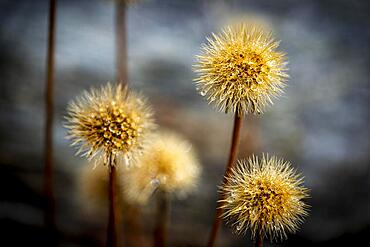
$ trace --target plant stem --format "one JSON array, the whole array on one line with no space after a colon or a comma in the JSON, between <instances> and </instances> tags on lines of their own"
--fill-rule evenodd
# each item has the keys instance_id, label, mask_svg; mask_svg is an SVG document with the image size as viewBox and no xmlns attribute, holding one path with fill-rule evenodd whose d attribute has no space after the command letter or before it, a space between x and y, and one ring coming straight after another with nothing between
<instances>
[{"instance_id":1,"label":"plant stem","mask_svg":"<svg viewBox=\"0 0 370 247\"><path fill-rule=\"evenodd\" d=\"M235 114L234 124L232 138L232 142L230 150L229 158L226 166L223 178L223 183L227 182L226 178L229 173L235 162L237 157L237 153L240 140L240 135L242 123L242 117L237 114ZM221 208L222 204L220 201L224 199L222 194L221 196L220 194L219 198L215 216L210 237L207 246L209 247L213 247L215 244L218 234L221 223L221 216L223 212L223 209Z\"/></svg>"},{"instance_id":2,"label":"plant stem","mask_svg":"<svg viewBox=\"0 0 370 247\"><path fill-rule=\"evenodd\" d=\"M255 246L258 247L263 247L263 235L262 235L258 233L256 239Z\"/></svg>"},{"instance_id":3,"label":"plant stem","mask_svg":"<svg viewBox=\"0 0 370 247\"><path fill-rule=\"evenodd\" d=\"M119 240L119 213L117 187L117 173L115 165L115 158L111 152L108 156L108 164L109 182L108 186L109 198L109 214L108 218L107 239L107 247L115 247L119 246L120 241Z\"/></svg>"},{"instance_id":4,"label":"plant stem","mask_svg":"<svg viewBox=\"0 0 370 247\"><path fill-rule=\"evenodd\" d=\"M127 65L127 53L126 26L126 2L124 1L116 1L116 37L116 59L117 73L116 77L118 82L127 85L128 78Z\"/></svg>"},{"instance_id":5,"label":"plant stem","mask_svg":"<svg viewBox=\"0 0 370 247\"><path fill-rule=\"evenodd\" d=\"M145 245L142 234L141 215L141 211L139 206L126 203L124 207L125 213L124 225L127 226L126 231L126 239L127 239L126 243L128 246L135 247L140 247L144 245Z\"/></svg>"},{"instance_id":6,"label":"plant stem","mask_svg":"<svg viewBox=\"0 0 370 247\"><path fill-rule=\"evenodd\" d=\"M168 193L163 191L159 191L157 197L157 213L156 226L154 232L154 246L156 247L160 247L167 246L167 239L168 233L167 235L170 216L170 206L171 208L169 195Z\"/></svg>"},{"instance_id":7,"label":"plant stem","mask_svg":"<svg viewBox=\"0 0 370 247\"><path fill-rule=\"evenodd\" d=\"M45 104L45 129L44 152L44 191L46 198L45 221L46 226L49 230L54 231L55 229L55 206L53 190L53 168L52 164L53 150L53 107L54 103L53 98L54 65L55 41L56 12L56 0L50 0L49 12L49 16L47 56L47 70L46 81Z\"/></svg>"},{"instance_id":8,"label":"plant stem","mask_svg":"<svg viewBox=\"0 0 370 247\"><path fill-rule=\"evenodd\" d=\"M117 173L115 165L115 161L112 153L108 154L109 178L109 216L108 221L107 244L108 247L113 247L120 246L121 242L119 236L121 236L119 208L117 194ZM116 76L117 82L127 86L127 60L126 37L126 1L116 1L115 25L116 37Z\"/></svg>"}]
</instances>

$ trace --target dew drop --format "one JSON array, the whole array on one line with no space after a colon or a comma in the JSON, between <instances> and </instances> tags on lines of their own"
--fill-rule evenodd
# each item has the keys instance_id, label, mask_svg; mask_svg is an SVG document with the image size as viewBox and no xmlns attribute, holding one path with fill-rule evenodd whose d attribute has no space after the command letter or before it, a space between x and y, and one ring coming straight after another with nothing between
<instances>
[{"instance_id":1,"label":"dew drop","mask_svg":"<svg viewBox=\"0 0 370 247\"><path fill-rule=\"evenodd\" d=\"M157 188L160 184L160 180L156 178L155 178L150 181L150 185L155 188Z\"/></svg>"},{"instance_id":2,"label":"dew drop","mask_svg":"<svg viewBox=\"0 0 370 247\"><path fill-rule=\"evenodd\" d=\"M242 229L242 225L243 224L239 223L236 228L238 232L239 231Z\"/></svg>"},{"instance_id":3,"label":"dew drop","mask_svg":"<svg viewBox=\"0 0 370 247\"><path fill-rule=\"evenodd\" d=\"M201 91L200 94L201 96L205 96L206 95L206 91Z\"/></svg>"},{"instance_id":4,"label":"dew drop","mask_svg":"<svg viewBox=\"0 0 370 247\"><path fill-rule=\"evenodd\" d=\"M230 192L228 197L227 200L228 203L233 203L235 200L235 193L234 192Z\"/></svg>"}]
</instances>

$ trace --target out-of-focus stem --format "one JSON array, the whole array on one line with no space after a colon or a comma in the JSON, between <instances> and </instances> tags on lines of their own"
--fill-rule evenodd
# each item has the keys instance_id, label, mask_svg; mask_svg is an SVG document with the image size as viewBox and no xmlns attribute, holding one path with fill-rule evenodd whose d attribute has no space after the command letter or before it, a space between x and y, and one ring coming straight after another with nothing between
<instances>
[{"instance_id":1,"label":"out-of-focus stem","mask_svg":"<svg viewBox=\"0 0 370 247\"><path fill-rule=\"evenodd\" d=\"M117 189L117 172L115 164L115 157L110 153L108 156L108 164L109 185L108 183L109 209L108 223L107 234L107 247L115 247L120 246L121 242L119 236L120 238L121 231L119 231L120 227L119 212L118 198Z\"/></svg>"},{"instance_id":2,"label":"out-of-focus stem","mask_svg":"<svg viewBox=\"0 0 370 247\"><path fill-rule=\"evenodd\" d=\"M124 219L124 226L126 226L126 243L128 246L135 247L140 247L146 244L145 243L145 242L142 235L141 212L141 208L136 205L131 205L133 204L126 203L124 207L125 216Z\"/></svg>"},{"instance_id":3,"label":"out-of-focus stem","mask_svg":"<svg viewBox=\"0 0 370 247\"><path fill-rule=\"evenodd\" d=\"M240 135L243 117L238 115L239 114L235 114L234 125L233 129L232 140L229 157L225 170L223 179L223 183L227 182L226 178L234 164L236 160L237 156L238 148L240 140ZM215 244L218 234L221 223L221 216L223 212L222 206L220 200L224 200L223 195L220 195L213 224L212 227L211 233L207 246L209 247L213 247Z\"/></svg>"},{"instance_id":4,"label":"out-of-focus stem","mask_svg":"<svg viewBox=\"0 0 370 247\"><path fill-rule=\"evenodd\" d=\"M263 247L263 236L261 234L257 234L255 245L257 247Z\"/></svg>"},{"instance_id":5,"label":"out-of-focus stem","mask_svg":"<svg viewBox=\"0 0 370 247\"><path fill-rule=\"evenodd\" d=\"M156 226L154 232L154 246L157 247L162 247L167 246L168 233L168 227L170 219L170 198L168 193L167 192L159 191L157 197L157 213Z\"/></svg>"},{"instance_id":6,"label":"out-of-focus stem","mask_svg":"<svg viewBox=\"0 0 370 247\"><path fill-rule=\"evenodd\" d=\"M126 1L120 0L116 1L115 12L115 30L116 38L115 36L116 50L116 76L117 82L127 86L128 81L127 68L126 26ZM117 191L117 174L116 167L110 164L109 183L109 214L107 242L107 246L112 247L120 246L122 242L121 239L122 230L120 226L121 220L119 212L120 208L118 204ZM110 154L110 163L112 163L112 154Z\"/></svg>"},{"instance_id":7,"label":"out-of-focus stem","mask_svg":"<svg viewBox=\"0 0 370 247\"><path fill-rule=\"evenodd\" d=\"M117 69L116 73L117 81L122 84L127 85L128 81L127 56L127 48L126 25L126 2L121 0L122 1L116 1L116 14L115 18L116 26L115 24L116 30L116 63Z\"/></svg>"},{"instance_id":8,"label":"out-of-focus stem","mask_svg":"<svg viewBox=\"0 0 370 247\"><path fill-rule=\"evenodd\" d=\"M56 18L56 0L50 0L49 12L48 29L47 63L46 65L47 67L45 99L45 129L44 152L44 191L46 199L45 218L45 223L49 230L55 231L55 206L53 190L53 167L52 163L53 153L53 107L54 103L53 99L54 69L55 40Z\"/></svg>"}]
</instances>

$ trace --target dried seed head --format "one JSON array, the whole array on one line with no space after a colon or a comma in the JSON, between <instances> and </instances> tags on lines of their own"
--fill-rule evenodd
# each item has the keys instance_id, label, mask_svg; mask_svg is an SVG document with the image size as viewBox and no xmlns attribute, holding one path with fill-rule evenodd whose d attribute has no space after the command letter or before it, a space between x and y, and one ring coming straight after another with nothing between
<instances>
[{"instance_id":1,"label":"dried seed head","mask_svg":"<svg viewBox=\"0 0 370 247\"><path fill-rule=\"evenodd\" d=\"M307 205L301 200L308 197L308 190L302 186L302 178L291 168L289 163L273 156L270 158L264 155L260 161L255 155L246 161L240 161L227 177L227 182L221 186L220 192L224 198L220 201L225 211L223 215L234 228L236 233L244 233L249 228L254 239L258 233L262 236L268 236L272 239L278 238L283 239L287 237L287 233L294 233L302 222L307 213Z\"/></svg>"},{"instance_id":2,"label":"dried seed head","mask_svg":"<svg viewBox=\"0 0 370 247\"><path fill-rule=\"evenodd\" d=\"M202 47L202 54L197 56L197 61L193 69L198 73L199 77L195 79L196 86L202 96L206 97L210 103L214 103L219 110L227 113L230 111L241 115L247 113L262 113L267 104L272 104L272 98L281 94L285 84L285 80L288 76L286 73L286 58L284 53L276 51L279 43L274 40L270 32L266 32L263 27L249 24L240 24L225 28L220 34L213 34L212 38L208 38L208 43Z\"/></svg>"},{"instance_id":3,"label":"dried seed head","mask_svg":"<svg viewBox=\"0 0 370 247\"><path fill-rule=\"evenodd\" d=\"M79 146L78 154L91 158L102 152L105 159L104 163L108 163L107 159L112 159L115 163L117 158L125 160L132 158L137 158L138 154L144 149L147 137L150 133L154 126L151 109L146 104L145 100L140 96L134 93L130 92L120 84L112 86L109 82L106 86L102 86L99 90L93 89L89 92L84 91L83 95L70 103L67 110L68 112L66 127L68 128L68 138L73 141L72 145Z\"/></svg>"},{"instance_id":4,"label":"dried seed head","mask_svg":"<svg viewBox=\"0 0 370 247\"><path fill-rule=\"evenodd\" d=\"M154 137L152 142L148 147L145 153L138 162L138 168L130 170L125 178L126 183L125 188L127 193L127 197L132 199L138 202L145 203L155 190L158 189L170 193L174 193L179 196L184 196L189 192L196 188L198 178L201 170L197 159L190 143L189 143L181 137L175 134L167 132L160 132Z\"/></svg>"}]
</instances>

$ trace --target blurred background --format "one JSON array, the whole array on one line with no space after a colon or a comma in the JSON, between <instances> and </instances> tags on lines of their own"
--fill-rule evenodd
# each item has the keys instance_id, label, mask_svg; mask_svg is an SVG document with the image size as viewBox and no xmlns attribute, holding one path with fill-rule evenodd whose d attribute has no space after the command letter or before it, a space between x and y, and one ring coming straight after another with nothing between
<instances>
[{"instance_id":1,"label":"blurred background","mask_svg":"<svg viewBox=\"0 0 370 247\"><path fill-rule=\"evenodd\" d=\"M247 117L243 127L240 157L267 152L281 156L290 161L305 177L305 186L311 189L310 214L297 235L290 235L287 241L269 244L265 246L326 246L340 243L355 244L367 240L370 233L370 143L369 139L370 67L370 1L320 0L315 1L271 0L139 0L128 6L127 19L129 86L146 94L155 111L157 122L162 126L180 133L192 142L202 164L203 171L198 190L185 199L174 198L169 238L170 246L205 246L214 216L217 186L221 181L229 150L233 119L232 115L217 112L196 92L193 80L192 64L207 36L239 18L256 18L269 24L278 40L282 40L280 49L288 53L290 78L284 95L264 115ZM44 91L45 85L48 1L0 0L0 96L0 246L16 246L35 243L47 247L47 230L44 226L42 185L43 181ZM86 167L86 160L74 156L75 149L69 147L63 122L67 103L85 89L115 80L114 1L94 0L58 0L56 52L54 137L54 153L57 236L59 246L100 246L104 244L107 212L88 200L81 189L81 173ZM149 203L139 214L140 241L136 246L150 246L155 203ZM223 226L217 246L252 246L249 236L234 236L228 226ZM128 236L131 225L125 225L123 236Z\"/></svg>"}]
</instances>

